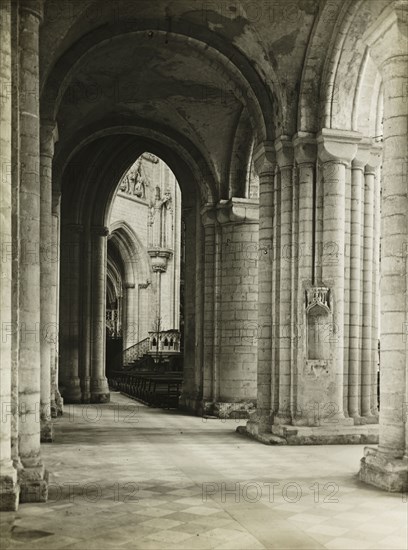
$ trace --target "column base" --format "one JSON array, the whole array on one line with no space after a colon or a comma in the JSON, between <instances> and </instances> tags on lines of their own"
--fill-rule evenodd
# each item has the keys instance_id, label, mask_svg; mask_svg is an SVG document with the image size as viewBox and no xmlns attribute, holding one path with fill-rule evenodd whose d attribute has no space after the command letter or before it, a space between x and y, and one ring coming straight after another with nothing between
<instances>
[{"instance_id":1,"label":"column base","mask_svg":"<svg viewBox=\"0 0 408 550\"><path fill-rule=\"evenodd\" d=\"M95 393L93 391L90 395L90 403L106 403L110 402L110 394L109 392L105 393Z\"/></svg>"},{"instance_id":2,"label":"column base","mask_svg":"<svg viewBox=\"0 0 408 550\"><path fill-rule=\"evenodd\" d=\"M250 414L255 412L256 408L256 400L248 400L237 402L230 402L210 401L202 400L202 416L213 416L217 418L234 419L246 419L250 417Z\"/></svg>"},{"instance_id":3,"label":"column base","mask_svg":"<svg viewBox=\"0 0 408 550\"><path fill-rule=\"evenodd\" d=\"M65 403L74 404L80 404L82 399L80 384L79 377L74 379L70 379L67 384L62 385L62 390L63 398Z\"/></svg>"},{"instance_id":4,"label":"column base","mask_svg":"<svg viewBox=\"0 0 408 550\"><path fill-rule=\"evenodd\" d=\"M375 486L390 492L408 492L408 458L399 459L390 457L374 448L367 447L364 451L364 456L361 460L361 465L359 473L359 479L365 483Z\"/></svg>"},{"instance_id":5,"label":"column base","mask_svg":"<svg viewBox=\"0 0 408 550\"><path fill-rule=\"evenodd\" d=\"M87 404L87 403L91 403L91 397L90 382L90 378L84 378L86 379L82 379L81 383L82 397L82 403Z\"/></svg>"},{"instance_id":6,"label":"column base","mask_svg":"<svg viewBox=\"0 0 408 550\"><path fill-rule=\"evenodd\" d=\"M315 427L301 427L289 425L273 425L268 429L265 423L261 423L256 419L251 418L246 426L239 426L237 429L238 432L253 438L265 444L272 445L326 445L349 444L374 444L378 443L378 426L373 425L357 426Z\"/></svg>"},{"instance_id":7,"label":"column base","mask_svg":"<svg viewBox=\"0 0 408 550\"><path fill-rule=\"evenodd\" d=\"M286 445L287 443L285 439L274 435L271 432L271 427L273 415L270 411L266 411L263 413L258 410L251 414L246 426L238 426L236 430L239 434L245 435L262 443L268 445Z\"/></svg>"},{"instance_id":8,"label":"column base","mask_svg":"<svg viewBox=\"0 0 408 550\"><path fill-rule=\"evenodd\" d=\"M354 416L353 418L355 426L356 425L374 424L378 424L379 422L379 416L375 415L372 415L368 416Z\"/></svg>"},{"instance_id":9,"label":"column base","mask_svg":"<svg viewBox=\"0 0 408 550\"><path fill-rule=\"evenodd\" d=\"M182 393L179 399L179 404L178 408L183 411L199 416L202 416L202 399L198 396L185 393Z\"/></svg>"},{"instance_id":10,"label":"column base","mask_svg":"<svg viewBox=\"0 0 408 550\"><path fill-rule=\"evenodd\" d=\"M0 480L0 511L17 511L19 503L20 488L17 481L17 472L14 468L11 463L6 465L1 464L0 467L1 471Z\"/></svg>"},{"instance_id":11,"label":"column base","mask_svg":"<svg viewBox=\"0 0 408 550\"><path fill-rule=\"evenodd\" d=\"M311 416L297 416L293 417L290 423L291 426L310 428L335 428L341 426L354 426L355 423L353 418L349 417L345 417L343 413L339 414L336 414L329 417Z\"/></svg>"},{"instance_id":12,"label":"column base","mask_svg":"<svg viewBox=\"0 0 408 550\"><path fill-rule=\"evenodd\" d=\"M56 410L55 408L56 416L58 417L63 415L64 400L63 399L59 391L59 389L56 389L55 394L55 402Z\"/></svg>"},{"instance_id":13,"label":"column base","mask_svg":"<svg viewBox=\"0 0 408 550\"><path fill-rule=\"evenodd\" d=\"M250 414L250 418L245 426L238 426L236 430L239 434L245 435L264 444L271 445L286 445L287 443L284 438L278 437L271 433L271 428L273 420L273 414L270 410L261 411L258 409Z\"/></svg>"},{"instance_id":14,"label":"column base","mask_svg":"<svg viewBox=\"0 0 408 550\"><path fill-rule=\"evenodd\" d=\"M108 403L110 400L110 395L108 383L106 377L99 379L91 379L90 398L90 403Z\"/></svg>"},{"instance_id":15,"label":"column base","mask_svg":"<svg viewBox=\"0 0 408 550\"><path fill-rule=\"evenodd\" d=\"M40 434L40 442L43 443L48 443L53 441L53 425L51 420L49 419L41 419Z\"/></svg>"},{"instance_id":16,"label":"column base","mask_svg":"<svg viewBox=\"0 0 408 550\"><path fill-rule=\"evenodd\" d=\"M50 404L51 418L57 418L58 415L57 406L55 399L53 400L52 400Z\"/></svg>"},{"instance_id":17,"label":"column base","mask_svg":"<svg viewBox=\"0 0 408 550\"><path fill-rule=\"evenodd\" d=\"M19 472L20 496L20 503L24 503L33 502L37 503L42 502L46 502L48 497L48 472L44 469L44 465L31 468L25 468Z\"/></svg>"}]
</instances>

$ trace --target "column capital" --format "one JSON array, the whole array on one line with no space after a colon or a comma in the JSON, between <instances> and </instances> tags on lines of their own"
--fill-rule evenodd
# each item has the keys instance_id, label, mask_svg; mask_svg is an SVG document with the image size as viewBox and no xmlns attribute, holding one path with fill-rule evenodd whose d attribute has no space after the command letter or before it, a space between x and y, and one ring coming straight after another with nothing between
<instances>
[{"instance_id":1,"label":"column capital","mask_svg":"<svg viewBox=\"0 0 408 550\"><path fill-rule=\"evenodd\" d=\"M369 161L371 153L371 149L373 145L373 142L371 138L362 138L359 144L358 142L356 154L352 162L352 169L359 169L364 171L365 167Z\"/></svg>"},{"instance_id":2,"label":"column capital","mask_svg":"<svg viewBox=\"0 0 408 550\"><path fill-rule=\"evenodd\" d=\"M376 64L380 68L388 61L395 57L403 56L407 57L407 49L406 44L408 32L408 6L406 0L392 0L386 7L379 16L365 32L363 36L363 40L370 48L370 52Z\"/></svg>"},{"instance_id":3,"label":"column capital","mask_svg":"<svg viewBox=\"0 0 408 550\"><path fill-rule=\"evenodd\" d=\"M108 227L104 226L91 226L91 234L94 236L106 237L109 236L110 232Z\"/></svg>"},{"instance_id":4,"label":"column capital","mask_svg":"<svg viewBox=\"0 0 408 550\"><path fill-rule=\"evenodd\" d=\"M255 169L259 177L260 176L266 174L274 175L276 166L276 153L274 143L271 141L266 141L257 145L254 150L253 155L253 160Z\"/></svg>"},{"instance_id":5,"label":"column capital","mask_svg":"<svg viewBox=\"0 0 408 550\"><path fill-rule=\"evenodd\" d=\"M54 190L53 188L52 193L52 211L53 215L59 215L59 211L61 203L61 192L58 190Z\"/></svg>"},{"instance_id":6,"label":"column capital","mask_svg":"<svg viewBox=\"0 0 408 550\"><path fill-rule=\"evenodd\" d=\"M316 135L312 133L303 132L299 132L294 136L293 140L295 159L298 164L308 164L315 165L317 158L317 146Z\"/></svg>"},{"instance_id":7,"label":"column capital","mask_svg":"<svg viewBox=\"0 0 408 550\"><path fill-rule=\"evenodd\" d=\"M127 289L135 289L136 286L135 283L131 282L124 282L123 285L124 288Z\"/></svg>"},{"instance_id":8,"label":"column capital","mask_svg":"<svg viewBox=\"0 0 408 550\"><path fill-rule=\"evenodd\" d=\"M216 214L217 220L220 224L244 222L251 223L259 221L259 205L258 200L238 198L234 197L228 200L221 200L216 206Z\"/></svg>"},{"instance_id":9,"label":"column capital","mask_svg":"<svg viewBox=\"0 0 408 550\"><path fill-rule=\"evenodd\" d=\"M21 12L25 12L30 13L36 17L42 22L43 18L44 6L44 0L19 0L19 7Z\"/></svg>"},{"instance_id":10,"label":"column capital","mask_svg":"<svg viewBox=\"0 0 408 550\"><path fill-rule=\"evenodd\" d=\"M40 123L40 151L41 155L46 156L53 158L54 154L54 146L58 138L58 130L56 121L49 119L42 119Z\"/></svg>"},{"instance_id":11,"label":"column capital","mask_svg":"<svg viewBox=\"0 0 408 550\"><path fill-rule=\"evenodd\" d=\"M334 129L329 129L323 128L317 137L318 151L318 156L323 163L330 162L334 162L344 164L348 166L355 156L357 152L358 145L363 137L358 132Z\"/></svg>"},{"instance_id":12,"label":"column capital","mask_svg":"<svg viewBox=\"0 0 408 550\"><path fill-rule=\"evenodd\" d=\"M366 166L366 173L370 174L370 173L375 175L377 171L382 162L383 154L383 147L379 144L373 144L370 149L369 154L369 159Z\"/></svg>"},{"instance_id":13,"label":"column capital","mask_svg":"<svg viewBox=\"0 0 408 550\"><path fill-rule=\"evenodd\" d=\"M292 141L288 136L281 136L275 140L275 146L276 156L277 162L280 168L292 167L294 162L294 149Z\"/></svg>"},{"instance_id":14,"label":"column capital","mask_svg":"<svg viewBox=\"0 0 408 550\"><path fill-rule=\"evenodd\" d=\"M151 282L150 280L146 280L146 282L144 283L139 283L138 285L138 289L146 289L150 286Z\"/></svg>"},{"instance_id":15,"label":"column capital","mask_svg":"<svg viewBox=\"0 0 408 550\"><path fill-rule=\"evenodd\" d=\"M201 208L200 212L202 223L204 227L215 225L217 220L216 213L216 209L213 203L207 203Z\"/></svg>"}]
</instances>

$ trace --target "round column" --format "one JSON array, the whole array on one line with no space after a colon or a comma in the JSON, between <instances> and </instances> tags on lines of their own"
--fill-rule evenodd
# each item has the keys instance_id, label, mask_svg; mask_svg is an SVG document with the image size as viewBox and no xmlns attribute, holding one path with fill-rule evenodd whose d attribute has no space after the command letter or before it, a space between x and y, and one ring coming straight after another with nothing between
<instances>
[{"instance_id":1,"label":"round column","mask_svg":"<svg viewBox=\"0 0 408 550\"><path fill-rule=\"evenodd\" d=\"M136 344L138 340L137 337L137 327L139 320L136 313L137 309L135 305L137 293L135 283L131 282L125 282L124 285L125 299L124 316L122 329L123 337L123 348L124 350Z\"/></svg>"},{"instance_id":2,"label":"round column","mask_svg":"<svg viewBox=\"0 0 408 550\"><path fill-rule=\"evenodd\" d=\"M365 181L364 202L364 248L363 271L363 297L362 316L363 320L362 329L361 391L362 392L361 411L362 416L371 416L372 355L371 349L372 345L372 332L371 328L372 320L373 278L373 231L374 209L374 196L375 170L367 164L365 171L364 177Z\"/></svg>"},{"instance_id":3,"label":"round column","mask_svg":"<svg viewBox=\"0 0 408 550\"><path fill-rule=\"evenodd\" d=\"M82 256L83 236L83 226L79 224L62 224L61 273L60 296L61 305L60 318L60 353L59 380L62 393L65 403L81 403L81 392L79 374L80 334L80 328L81 322L80 315L82 304L80 297L80 269Z\"/></svg>"},{"instance_id":4,"label":"round column","mask_svg":"<svg viewBox=\"0 0 408 550\"><path fill-rule=\"evenodd\" d=\"M40 431L39 412L41 379L40 298L40 176L39 172L40 162L39 87L39 28L42 15L42 3L21 0L19 16L20 33L19 53L20 80L19 84L20 96L20 203L19 220L20 226L21 258L19 270L19 300L20 322L19 363L19 452L23 468L19 473L21 490L20 497L21 502L42 501L47 500L47 485L40 450Z\"/></svg>"},{"instance_id":5,"label":"round column","mask_svg":"<svg viewBox=\"0 0 408 550\"><path fill-rule=\"evenodd\" d=\"M55 129L55 121L42 121L41 130L40 163L41 197L40 206L40 277L41 293L40 308L41 330L41 411L40 415L41 427L41 442L49 442L53 440L53 428L51 420L51 376L52 340L55 333L55 326L52 326L52 313L56 306L53 302L53 294L51 290L53 286L53 262L55 262L55 252L52 245L52 162L54 151L54 140L53 133Z\"/></svg>"},{"instance_id":6,"label":"round column","mask_svg":"<svg viewBox=\"0 0 408 550\"><path fill-rule=\"evenodd\" d=\"M0 163L3 168L0 184L1 190L1 199L0 210L2 223L1 240L1 247L3 254L1 265L1 319L3 330L3 336L0 343L2 363L0 371L0 403L2 414L0 425L0 484L2 489L1 494L0 511L16 511L18 503L17 472L13 466L11 454L11 421L16 405L12 399L11 383L12 379L12 357L11 334L4 337L5 333L4 329L6 325L13 331L12 324L12 257L10 246L12 239L12 184L11 175L12 153L12 99L7 86L3 84L0 89L0 124L2 130L0 136ZM12 79L11 62L11 1L0 2L0 33L1 37L0 46L0 77L2 83L10 83ZM5 167L10 167L6 174Z\"/></svg>"},{"instance_id":7,"label":"round column","mask_svg":"<svg viewBox=\"0 0 408 550\"><path fill-rule=\"evenodd\" d=\"M82 313L81 317L82 335L80 351L79 371L82 403L90 403L91 399L91 343L92 339L91 324L91 288L92 266L92 246L91 237L88 231L84 231L84 249L83 262L81 268L84 283L82 287Z\"/></svg>"},{"instance_id":8,"label":"round column","mask_svg":"<svg viewBox=\"0 0 408 550\"><path fill-rule=\"evenodd\" d=\"M406 47L406 37L408 33L407 7L405 2L397 1L389 4L375 23L366 32L364 38L370 49L370 53L382 76L384 93L384 144L383 167L382 212L381 301L381 339L379 441L378 450L367 448L361 463L360 478L366 482L383 488L389 491L408 491L408 432L407 413L408 391L408 284L407 280L408 266L408 196L406 152L408 148L408 104L406 96L408 57Z\"/></svg>"},{"instance_id":9,"label":"round column","mask_svg":"<svg viewBox=\"0 0 408 550\"><path fill-rule=\"evenodd\" d=\"M357 143L361 140L360 136L352 132L324 129L317 138L323 178L323 238L322 283L330 289L331 317L330 326L325 328L329 335L330 356L329 369L329 375L332 385L328 386L328 392L320 416L324 417L325 411L330 412L332 418L338 422L347 420L353 424L352 418L344 419L344 334L345 270L346 174L346 168L357 153ZM336 412L332 416L333 406ZM325 406L330 403L330 407Z\"/></svg>"},{"instance_id":10,"label":"round column","mask_svg":"<svg viewBox=\"0 0 408 550\"><path fill-rule=\"evenodd\" d=\"M408 55L391 58L382 65L384 88L384 153L383 176L382 213L381 305L380 427L379 451L400 459L407 452L406 427L407 401L407 383L408 297L407 273L408 245L408 193L406 152L408 148L407 130L408 114L407 100L404 94L407 84L407 73ZM396 132L394 128L401 128L405 131Z\"/></svg>"},{"instance_id":11,"label":"round column","mask_svg":"<svg viewBox=\"0 0 408 550\"><path fill-rule=\"evenodd\" d=\"M291 409L292 405L291 392L291 353L292 333L291 288L291 264L292 208L293 180L293 164L294 158L292 141L281 137L275 144L277 155L277 160L280 172L280 249L278 253L280 260L280 284L278 289L280 298L278 317L278 356L277 367L279 371L279 406L278 413L273 423L284 424L291 423L292 418Z\"/></svg>"},{"instance_id":12,"label":"round column","mask_svg":"<svg viewBox=\"0 0 408 550\"><path fill-rule=\"evenodd\" d=\"M203 403L203 413L212 412L213 403L216 398L214 391L216 383L215 376L216 376L214 363L216 332L218 329L215 322L215 301L216 299L215 290L216 240L216 215L215 208L211 205L207 205L201 212L201 217L204 228L204 280L203 284L204 288L203 334L203 380L202 387L203 395L202 399Z\"/></svg>"},{"instance_id":13,"label":"round column","mask_svg":"<svg viewBox=\"0 0 408 550\"><path fill-rule=\"evenodd\" d=\"M106 272L107 250L107 238L110 230L106 227L91 227L92 249L92 269L91 292L91 382L90 387L92 403L102 403L109 402L110 398L109 388L105 374L106 370L106 333L105 329L106 321Z\"/></svg>"},{"instance_id":14,"label":"round column","mask_svg":"<svg viewBox=\"0 0 408 550\"><path fill-rule=\"evenodd\" d=\"M295 354L296 362L293 366L293 404L292 423L302 425L310 423L309 412L310 406L310 388L306 387L307 382L304 374L304 366L307 359L306 338L307 339L304 297L306 290L314 284L314 252L316 238L314 224L314 194L316 174L317 150L316 138L313 134L299 133L293 139L297 172L298 224L298 239L294 241L291 256L293 265L297 264L297 271L295 304L297 324L293 346L296 342Z\"/></svg>"},{"instance_id":15,"label":"round column","mask_svg":"<svg viewBox=\"0 0 408 550\"><path fill-rule=\"evenodd\" d=\"M361 414L361 342L362 310L361 303L363 259L362 254L362 238L364 194L364 170L369 157L368 147L359 146L356 158L352 162L351 228L350 247L350 313L349 336L349 377L348 400L348 414L353 418L355 423L359 423Z\"/></svg>"},{"instance_id":16,"label":"round column","mask_svg":"<svg viewBox=\"0 0 408 550\"><path fill-rule=\"evenodd\" d=\"M54 337L51 347L51 413L52 417L62 416L63 410L63 400L59 390L59 317L60 283L60 223L61 193L55 189L52 194L52 256L54 261L52 261L52 284L50 290L52 296L51 301L53 305L51 313L51 322L55 329Z\"/></svg>"},{"instance_id":17,"label":"round column","mask_svg":"<svg viewBox=\"0 0 408 550\"><path fill-rule=\"evenodd\" d=\"M272 360L272 273L271 269L273 210L274 210L273 197L274 182L276 165L276 155L273 143L268 142L260 145L254 153L254 165L259 177L259 229L258 280L258 324L257 347L257 411L247 424L247 431L255 435L271 431L272 417L271 404L272 376L271 378Z\"/></svg>"}]
</instances>

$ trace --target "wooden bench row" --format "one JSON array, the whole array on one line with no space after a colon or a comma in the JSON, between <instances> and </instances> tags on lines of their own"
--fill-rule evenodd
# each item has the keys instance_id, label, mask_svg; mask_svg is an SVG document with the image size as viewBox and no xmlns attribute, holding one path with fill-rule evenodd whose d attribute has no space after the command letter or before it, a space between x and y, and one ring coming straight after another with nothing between
<instances>
[{"instance_id":1,"label":"wooden bench row","mask_svg":"<svg viewBox=\"0 0 408 550\"><path fill-rule=\"evenodd\" d=\"M182 373L178 372L157 373L155 372L132 372L128 373L120 372L113 373L109 379L109 383L112 388L141 401L151 406L166 408L177 408L181 391L182 381Z\"/></svg>"}]
</instances>

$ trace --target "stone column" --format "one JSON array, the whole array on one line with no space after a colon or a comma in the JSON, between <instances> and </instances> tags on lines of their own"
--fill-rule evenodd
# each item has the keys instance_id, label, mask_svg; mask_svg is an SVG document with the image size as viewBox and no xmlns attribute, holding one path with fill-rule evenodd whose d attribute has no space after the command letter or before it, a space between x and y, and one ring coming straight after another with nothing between
<instances>
[{"instance_id":1,"label":"stone column","mask_svg":"<svg viewBox=\"0 0 408 550\"><path fill-rule=\"evenodd\" d=\"M125 312L123 325L122 329L123 333L123 349L130 347L137 343L136 326L139 322L135 308L135 301L136 287L135 283L128 282L124 282L124 288L125 296L124 301L125 305L124 312Z\"/></svg>"},{"instance_id":2,"label":"stone column","mask_svg":"<svg viewBox=\"0 0 408 550\"><path fill-rule=\"evenodd\" d=\"M380 291L380 249L381 227L381 188L382 184L381 177L381 166L376 168L374 202L374 218L373 229L374 233L373 256L373 306L372 311L373 315L372 324L372 385L371 408L371 416L377 423L379 418L378 399L378 370L379 356L378 351L379 329L379 313ZM383 154L382 147L378 146L374 152L378 158L369 162L375 165L382 161Z\"/></svg>"},{"instance_id":3,"label":"stone column","mask_svg":"<svg viewBox=\"0 0 408 550\"><path fill-rule=\"evenodd\" d=\"M106 321L106 270L107 248L107 238L109 231L108 227L99 226L91 227L92 249L92 268L91 291L91 398L91 402L96 403L102 403L109 402L110 398L108 383L105 375L106 369L106 333L105 329Z\"/></svg>"},{"instance_id":4,"label":"stone column","mask_svg":"<svg viewBox=\"0 0 408 550\"><path fill-rule=\"evenodd\" d=\"M274 144L270 142L266 142L259 145L255 151L253 157L255 169L259 176L259 223L258 286L258 318L257 351L257 408L256 413L252 415L246 427L247 432L257 437L264 432L271 432L272 417L271 388L272 380L271 376L272 362L272 274L271 266L273 213L273 193L276 163L276 154Z\"/></svg>"},{"instance_id":5,"label":"stone column","mask_svg":"<svg viewBox=\"0 0 408 550\"><path fill-rule=\"evenodd\" d=\"M204 301L203 324L203 413L211 412L212 404L216 398L214 394L215 364L214 366L215 346L215 336L218 329L215 320L215 302L216 298L215 289L215 260L217 252L216 245L216 213L213 205L206 205L201 212L201 217L204 228Z\"/></svg>"},{"instance_id":6,"label":"stone column","mask_svg":"<svg viewBox=\"0 0 408 550\"><path fill-rule=\"evenodd\" d=\"M92 339L91 324L91 291L92 269L92 243L89 228L85 228L83 239L83 252L80 270L82 281L80 292L81 297L80 330L79 365L78 373L79 371L81 394L81 403L90 403L91 399L91 392L90 388L91 380L91 343Z\"/></svg>"},{"instance_id":7,"label":"stone column","mask_svg":"<svg viewBox=\"0 0 408 550\"><path fill-rule=\"evenodd\" d=\"M41 359L39 329L40 331L40 275L39 254L40 232L40 173L39 74L39 27L42 15L42 3L20 0L20 57L19 61L20 73L20 155L21 162L20 173L20 210L19 214L20 232L21 260L19 274L20 343L19 354L19 397L20 405L19 442L19 452L23 469L19 472L21 492L20 502L43 501L47 500L47 486L46 475L40 452L40 423L38 417L40 402Z\"/></svg>"},{"instance_id":8,"label":"stone column","mask_svg":"<svg viewBox=\"0 0 408 550\"><path fill-rule=\"evenodd\" d=\"M291 361L292 330L291 305L291 272L292 264L291 260L292 210L293 178L294 160L293 143L287 138L281 137L275 143L278 164L280 172L280 248L277 253L280 259L279 311L278 310L277 336L278 356L277 367L279 371L279 409L273 423L280 424L290 423L292 418L291 409L292 402L291 395L292 384Z\"/></svg>"},{"instance_id":9,"label":"stone column","mask_svg":"<svg viewBox=\"0 0 408 550\"><path fill-rule=\"evenodd\" d=\"M195 412L199 410L202 399L202 351L203 329L202 323L203 317L203 260L202 256L203 240L201 236L204 228L202 227L199 212L199 204L183 209L183 218L185 225L185 250L184 275L184 354L183 377L183 387L180 399L180 407Z\"/></svg>"},{"instance_id":10,"label":"stone column","mask_svg":"<svg viewBox=\"0 0 408 550\"><path fill-rule=\"evenodd\" d=\"M52 248L52 161L54 153L54 133L56 126L54 121L47 120L41 122L40 167L41 199L40 203L40 274L41 296L40 302L41 338L41 410L40 414L41 428L41 442L49 442L53 441L53 428L51 420L51 373L52 341L56 326L52 326L52 313L56 306L53 302L53 295L50 291L53 286L53 262L55 262L55 254Z\"/></svg>"},{"instance_id":11,"label":"stone column","mask_svg":"<svg viewBox=\"0 0 408 550\"><path fill-rule=\"evenodd\" d=\"M297 326L295 331L297 344L296 355L296 367L293 373L295 390L294 397L293 424L308 424L309 403L311 390L307 386L308 378L304 375L305 371L306 353L306 341L307 335L305 317L305 291L314 284L314 252L316 239L314 224L314 204L317 152L316 138L313 134L299 133L293 139L294 151L298 174L297 180L298 210L298 240L293 248L293 262L298 265L296 282L297 292L296 300Z\"/></svg>"},{"instance_id":12,"label":"stone column","mask_svg":"<svg viewBox=\"0 0 408 550\"><path fill-rule=\"evenodd\" d=\"M217 361L220 365L217 389L219 393L214 413L223 417L238 417L247 418L249 412L255 410L256 390L256 361L257 345L254 336L257 332L257 311L258 291L257 278L258 200L239 198L219 201L216 208L218 225L221 236L221 250L216 289L216 297L219 322Z\"/></svg>"},{"instance_id":13,"label":"stone column","mask_svg":"<svg viewBox=\"0 0 408 550\"><path fill-rule=\"evenodd\" d=\"M62 395L66 403L81 403L81 392L79 374L80 330L80 315L82 304L80 297L80 269L82 256L83 238L83 224L62 224L61 245L61 273L60 296L61 305L60 318L60 352L59 379Z\"/></svg>"},{"instance_id":14,"label":"stone column","mask_svg":"<svg viewBox=\"0 0 408 550\"><path fill-rule=\"evenodd\" d=\"M271 344L272 348L271 359L271 409L274 419L278 413L279 407L279 331L280 327L279 322L280 294L280 267L281 263L280 248L280 224L281 204L280 173L277 169L274 176L273 191L272 233L271 250L260 250L261 254L269 255L271 260L272 282L271 319Z\"/></svg>"},{"instance_id":15,"label":"stone column","mask_svg":"<svg viewBox=\"0 0 408 550\"><path fill-rule=\"evenodd\" d=\"M19 492L17 482L17 473L12 463L11 450L11 418L16 406L12 401L11 381L12 377L12 348L11 344L12 320L12 186L11 174L12 154L12 108L11 85L12 78L11 61L11 4L9 0L0 3L0 74L1 83L0 90L0 153L1 179L0 183L1 193L0 216L1 224L0 233L2 256L1 267L1 285L0 289L1 303L1 316L2 336L0 344L0 350L2 364L0 370L0 403L1 411L0 434L0 511L13 511L17 509L19 500ZM6 336L6 329L7 325L11 329Z\"/></svg>"},{"instance_id":16,"label":"stone column","mask_svg":"<svg viewBox=\"0 0 408 550\"><path fill-rule=\"evenodd\" d=\"M55 333L51 349L51 413L52 417L62 416L63 410L63 401L59 389L59 322L60 278L60 221L61 193L55 189L52 194L52 254L55 261L52 262L52 282L50 290L53 307L51 313L51 322L55 329Z\"/></svg>"},{"instance_id":17,"label":"stone column","mask_svg":"<svg viewBox=\"0 0 408 550\"><path fill-rule=\"evenodd\" d=\"M364 248L363 271L363 298L362 311L363 309L362 342L361 377L361 391L362 395L361 406L361 412L362 416L371 416L371 400L372 370L371 366L372 356L371 350L372 340L371 324L372 318L373 262L373 232L374 210L374 194L375 172L372 167L366 165L364 176L365 181L364 204Z\"/></svg>"},{"instance_id":18,"label":"stone column","mask_svg":"<svg viewBox=\"0 0 408 550\"><path fill-rule=\"evenodd\" d=\"M356 156L352 162L352 180L350 258L350 312L349 335L349 377L348 400L348 411L355 424L360 423L361 415L361 348L362 326L363 322L361 302L363 261L362 255L364 194L364 171L369 158L369 151L370 143L360 143Z\"/></svg>"},{"instance_id":19,"label":"stone column","mask_svg":"<svg viewBox=\"0 0 408 550\"><path fill-rule=\"evenodd\" d=\"M390 491L408 491L408 431L407 426L408 380L408 287L407 280L408 258L407 248L408 236L408 196L406 152L408 148L407 130L408 114L408 103L406 99L408 57L406 47L406 38L408 34L407 4L398 0L389 4L377 20L366 32L364 38L370 48L370 53L382 75L384 91L384 146L382 212L381 309L380 417L379 449L367 449L361 462L360 479Z\"/></svg>"},{"instance_id":20,"label":"stone column","mask_svg":"<svg viewBox=\"0 0 408 550\"><path fill-rule=\"evenodd\" d=\"M327 129L323 129L317 138L323 177L323 246L322 281L325 287L330 289L331 322L324 332L329 334L327 343L330 347L330 358L326 380L326 393L324 402L319 404L319 418L323 419L330 414L331 421L346 423L345 420L352 423L352 419L345 419L343 408L344 374L344 329L345 273L345 217L346 195L346 168L357 153L357 144L361 138L358 134L351 132Z\"/></svg>"},{"instance_id":21,"label":"stone column","mask_svg":"<svg viewBox=\"0 0 408 550\"><path fill-rule=\"evenodd\" d=\"M372 388L376 382L375 378L373 361L374 357L373 348L373 321L374 281L374 220L375 206L374 202L376 183L376 173L381 157L373 152L366 165L364 176L365 181L364 204L364 247L363 270L363 292L362 315L363 322L362 329L361 385L361 414L364 418L364 422L377 422L377 418L372 416L373 401Z\"/></svg>"}]
</instances>

